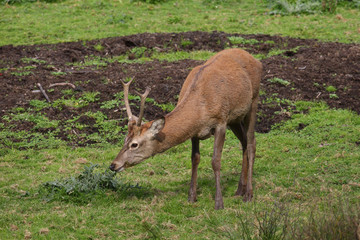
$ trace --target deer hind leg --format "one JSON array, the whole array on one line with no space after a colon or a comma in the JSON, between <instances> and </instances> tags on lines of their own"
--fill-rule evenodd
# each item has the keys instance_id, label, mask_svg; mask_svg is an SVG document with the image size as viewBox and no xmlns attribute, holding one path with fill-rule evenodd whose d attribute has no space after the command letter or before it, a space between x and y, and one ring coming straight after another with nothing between
<instances>
[{"instance_id":1,"label":"deer hind leg","mask_svg":"<svg viewBox=\"0 0 360 240\"><path fill-rule=\"evenodd\" d=\"M257 98L253 101L251 109L246 119L247 120L246 124L248 124L246 137L247 135L247 147L248 171L246 187L246 190L243 201L251 201L253 196L252 175L253 177L253 167L255 159L256 145L255 135L255 131L256 115L258 98Z\"/></svg>"},{"instance_id":2,"label":"deer hind leg","mask_svg":"<svg viewBox=\"0 0 360 240\"><path fill-rule=\"evenodd\" d=\"M221 158L221 156L225 139L226 131L226 125L220 125L216 127L214 137L214 147L212 161L212 167L214 172L215 178L216 189L215 198L215 209L223 209L224 207L221 189L220 178Z\"/></svg>"},{"instance_id":3,"label":"deer hind leg","mask_svg":"<svg viewBox=\"0 0 360 240\"><path fill-rule=\"evenodd\" d=\"M247 143L247 139L246 135L247 129L245 129L244 124L241 120L240 122L230 124L229 126L232 131L235 135L240 141L242 146L243 156L242 169L239 182L238 185L237 191L236 191L235 195L239 195L244 196L246 191L247 180L248 172L248 164Z\"/></svg>"},{"instance_id":4,"label":"deer hind leg","mask_svg":"<svg viewBox=\"0 0 360 240\"><path fill-rule=\"evenodd\" d=\"M197 188L197 171L200 160L199 141L199 139L197 138L193 138L191 139L192 143L192 153L191 157L192 165L192 173L190 187L188 197L188 201L194 203L192 202L196 202L197 198L197 192L196 194Z\"/></svg>"}]
</instances>

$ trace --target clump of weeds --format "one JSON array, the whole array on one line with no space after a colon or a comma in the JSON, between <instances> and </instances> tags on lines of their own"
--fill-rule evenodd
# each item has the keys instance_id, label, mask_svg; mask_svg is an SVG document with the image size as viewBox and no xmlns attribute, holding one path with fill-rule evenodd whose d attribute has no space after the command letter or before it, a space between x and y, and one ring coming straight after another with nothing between
<instances>
[{"instance_id":1,"label":"clump of weeds","mask_svg":"<svg viewBox=\"0 0 360 240\"><path fill-rule=\"evenodd\" d=\"M81 203L86 203L92 200L95 195L100 195L106 191L111 191L115 192L128 191L132 189L136 190L143 189L143 186L127 184L121 181L119 177L116 177L116 172L113 172L108 169L101 171L97 170L100 168L98 164L90 164L89 166L85 166L83 172L76 176L71 176L67 178L46 182L41 185L39 189L39 194L46 202L57 200L68 202L71 201Z\"/></svg>"}]
</instances>

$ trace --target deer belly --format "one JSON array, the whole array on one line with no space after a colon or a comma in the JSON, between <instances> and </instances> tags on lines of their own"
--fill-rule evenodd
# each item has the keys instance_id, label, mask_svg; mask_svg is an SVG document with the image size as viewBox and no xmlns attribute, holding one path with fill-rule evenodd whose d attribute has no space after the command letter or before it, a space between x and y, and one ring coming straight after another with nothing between
<instances>
[{"instance_id":1,"label":"deer belly","mask_svg":"<svg viewBox=\"0 0 360 240\"><path fill-rule=\"evenodd\" d=\"M197 135L196 137L201 140L204 140L212 136L213 134L214 136L215 131L215 127L206 127L202 129L201 129Z\"/></svg>"}]
</instances>

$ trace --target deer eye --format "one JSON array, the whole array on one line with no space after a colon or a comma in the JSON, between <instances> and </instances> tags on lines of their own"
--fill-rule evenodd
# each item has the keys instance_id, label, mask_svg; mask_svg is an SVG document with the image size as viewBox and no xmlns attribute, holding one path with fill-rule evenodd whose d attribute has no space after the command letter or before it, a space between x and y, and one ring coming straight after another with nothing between
<instances>
[{"instance_id":1,"label":"deer eye","mask_svg":"<svg viewBox=\"0 0 360 240\"><path fill-rule=\"evenodd\" d=\"M135 149L139 146L138 143L132 143L130 146L131 149Z\"/></svg>"}]
</instances>

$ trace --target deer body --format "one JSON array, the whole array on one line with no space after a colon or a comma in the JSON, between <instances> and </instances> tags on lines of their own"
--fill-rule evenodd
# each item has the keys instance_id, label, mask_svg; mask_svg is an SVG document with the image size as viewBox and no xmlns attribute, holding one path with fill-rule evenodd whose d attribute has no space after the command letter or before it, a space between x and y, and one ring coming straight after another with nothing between
<instances>
[{"instance_id":1,"label":"deer body","mask_svg":"<svg viewBox=\"0 0 360 240\"><path fill-rule=\"evenodd\" d=\"M194 68L187 77L180 92L179 99L175 109L163 118L140 125L133 121L129 121L129 133L125 141L125 145L111 165L111 169L117 171L137 164L149 157L164 151L189 139L192 139L192 174L189 193L189 202L196 201L197 168L200 161L199 141L214 135L215 139L212 166L214 171L216 184L215 209L223 208L223 202L220 183L220 163L222 150L225 138L226 128L229 127L241 141L243 152L243 158L242 171L236 195L243 195L246 202L252 199L252 170L255 154L255 141L254 130L259 88L262 70L262 65L247 52L239 49L229 49L219 52L202 65Z\"/></svg>"}]
</instances>

